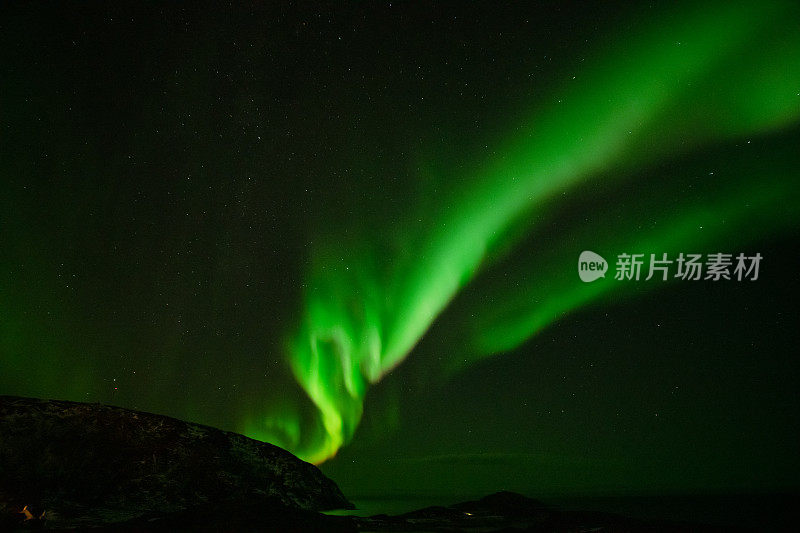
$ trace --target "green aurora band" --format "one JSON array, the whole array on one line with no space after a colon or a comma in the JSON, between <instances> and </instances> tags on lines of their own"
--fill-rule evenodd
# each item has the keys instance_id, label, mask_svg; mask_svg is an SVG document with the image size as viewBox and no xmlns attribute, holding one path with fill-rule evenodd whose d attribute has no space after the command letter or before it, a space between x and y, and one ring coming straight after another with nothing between
<instances>
[{"instance_id":1,"label":"green aurora band","mask_svg":"<svg viewBox=\"0 0 800 533\"><path fill-rule=\"evenodd\" d=\"M317 464L329 458L351 439L361 418L367 389L403 361L455 296L483 270L501 266L503 259L524 239L536 234L537 223L562 201L590 184L614 187L633 178L646 179L646 170L661 161L686 155L711 146L766 136L794 125L800 115L800 34L796 31L797 9L789 4L719 5L648 16L659 22L616 37L603 52L587 60L546 105L525 113L513 135L495 146L492 158L468 162L469 174L453 176L455 185L436 200L435 211L411 208L407 217L384 229L390 245L342 237L316 245L307 277L304 314L286 349L294 375L317 410L311 431L300 419L305 415L288 405L241 424L245 434L283 446ZM796 187L790 163L774 160L741 170L710 198L685 199L675 208L676 191L662 185L647 213L659 221L655 227L633 232L629 217L601 229L585 228L530 267L537 275L494 287L493 306L474 305L457 333L469 349L446 355L445 371L454 371L471 361L512 349L565 314L625 285L608 279L589 284L579 283L573 267L581 246L603 253L689 251L735 236L738 243L797 223ZM753 186L756 171L762 180L757 190Z\"/></svg>"}]
</instances>

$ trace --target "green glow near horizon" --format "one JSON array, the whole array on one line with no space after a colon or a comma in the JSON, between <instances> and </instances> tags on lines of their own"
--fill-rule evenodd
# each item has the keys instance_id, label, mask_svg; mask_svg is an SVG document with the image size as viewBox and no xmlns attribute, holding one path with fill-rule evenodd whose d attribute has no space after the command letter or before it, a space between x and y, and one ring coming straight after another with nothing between
<instances>
[{"instance_id":1,"label":"green glow near horizon","mask_svg":"<svg viewBox=\"0 0 800 533\"><path fill-rule=\"evenodd\" d=\"M793 124L800 115L800 40L782 6L719 6L685 10L680 17L620 38L584 68L531 117L487 159L458 181L459 186L438 199L436 212L395 222L384 229L406 251L393 258L375 257L375 243L352 243L344 239L316 248L307 278L304 315L287 348L294 375L318 411L319 431L301 432L300 414L288 409L245 424L246 434L284 446L308 461L323 462L351 439L362 416L367 387L402 362L450 301L480 270L491 265L500 246L507 246L521 224L540 209L562 200L578 186L601 175L625 175L667 156L688 153L709 143L762 134ZM538 278L532 290L542 298L535 307L528 293L510 291L497 300L521 311L514 316L488 312L474 322L474 354L478 358L513 348L567 312L585 304L609 290L612 284L579 284L572 270L575 257L573 247L563 246L562 256L569 259L570 282L561 279L561 262ZM741 222L750 213L741 209L742 199L752 192L746 186L726 195L717 206L689 206L677 213L664 213L659 230L642 239L624 235L606 240L607 245L634 247L661 252L678 246L701 246L733 230L735 223L699 234L691 230L699 219L714 221L722 217ZM788 191L778 185L756 196L754 203L764 209ZM765 219L765 231L787 222L778 216Z\"/></svg>"}]
</instances>

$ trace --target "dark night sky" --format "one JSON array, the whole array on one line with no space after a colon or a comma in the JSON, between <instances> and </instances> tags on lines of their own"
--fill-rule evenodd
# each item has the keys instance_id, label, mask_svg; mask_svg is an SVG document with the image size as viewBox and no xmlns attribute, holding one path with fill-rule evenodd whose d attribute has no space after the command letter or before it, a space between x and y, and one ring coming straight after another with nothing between
<instances>
[{"instance_id":1,"label":"dark night sky","mask_svg":"<svg viewBox=\"0 0 800 533\"><path fill-rule=\"evenodd\" d=\"M670 67L669 58L631 45L652 24L693 20L678 7L621 8L601 1L569 7L561 1L522 6L420 4L413 7L385 2L369 6L265 5L245 8L204 4L17 4L0 7L0 393L105 402L244 432L252 418L299 416L302 439L321 431L316 410L294 378L287 341L308 318L305 308L335 260L375 274L370 291L352 289L355 301L409 288L394 277L427 258L424 251L449 242L446 222L482 223L507 204L469 202L475 190L503 196L499 177L472 188L472 174L518 135L526 139L528 117L543 113L542 131L579 132L601 114L607 86L590 82L556 99L564 82L592 68L596 80L641 79ZM377 494L473 494L503 489L537 493L768 491L796 489L800 473L798 399L798 156L800 97L774 112L782 121L759 123L743 102L759 101L764 114L783 88L800 95L800 67L782 65L767 47L794 50L777 25L774 41L743 41L747 53L719 60L643 127L641 136L616 159L593 166L584 187L565 182L551 201L512 216L478 268L464 267L466 281L396 368L382 367L383 378L365 392L364 415L350 442L321 467L350 496ZM597 245L608 260L631 242L643 252L762 253L761 278L754 282L642 282L563 305L580 283L574 271L579 252ZM476 348L508 314L537 305L540 297L555 312L541 327L497 349ZM724 228L706 240L683 228L675 216ZM753 78L769 80L770 87L746 86ZM719 28L689 28L716 36Z\"/></svg>"}]
</instances>

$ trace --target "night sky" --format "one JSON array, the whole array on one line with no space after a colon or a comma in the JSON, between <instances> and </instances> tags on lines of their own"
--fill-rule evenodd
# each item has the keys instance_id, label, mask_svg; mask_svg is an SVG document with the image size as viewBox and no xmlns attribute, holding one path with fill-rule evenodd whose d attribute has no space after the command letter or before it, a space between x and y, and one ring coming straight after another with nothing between
<instances>
[{"instance_id":1,"label":"night sky","mask_svg":"<svg viewBox=\"0 0 800 533\"><path fill-rule=\"evenodd\" d=\"M0 19L0 393L106 403L195 421L276 443L317 464L352 498L374 495L477 494L505 489L531 494L753 492L797 490L799 481L800 269L800 8L790 2L686 5L540 2L533 5L318 4L249 6L122 4L3 4ZM732 254L731 280L692 280L652 278L614 280L617 257L621 254ZM593 250L609 262L607 277L585 284L578 276L578 255ZM737 280L733 270L739 253L762 256L758 279Z\"/></svg>"}]
</instances>

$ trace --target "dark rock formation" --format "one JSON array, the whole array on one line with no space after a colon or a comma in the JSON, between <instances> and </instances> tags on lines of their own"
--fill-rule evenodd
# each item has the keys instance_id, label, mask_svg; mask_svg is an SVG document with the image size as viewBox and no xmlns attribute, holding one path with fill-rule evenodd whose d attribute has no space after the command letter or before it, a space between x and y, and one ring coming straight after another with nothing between
<instances>
[{"instance_id":1,"label":"dark rock formation","mask_svg":"<svg viewBox=\"0 0 800 533\"><path fill-rule=\"evenodd\" d=\"M191 514L195 516L202 508L215 509L221 515L228 504L251 510L261 507L266 511L291 510L302 517L317 516L313 511L351 507L337 486L314 466L302 461L283 449L236 434L167 417L102 405L0 396L0 530L28 518L26 525L40 522L47 527L92 526Z\"/></svg>"},{"instance_id":2,"label":"dark rock formation","mask_svg":"<svg viewBox=\"0 0 800 533\"><path fill-rule=\"evenodd\" d=\"M99 405L0 396L0 532L8 531L88 529L99 532L161 533L185 531L224 532L359 531L392 532L519 531L561 533L581 531L628 532L727 532L742 530L676 522L637 520L609 513L560 510L515 493L501 492L477 500L443 507L431 507L397 516L325 516L319 510L352 508L335 484L314 467L277 447L231 433L162 416Z\"/></svg>"}]
</instances>

